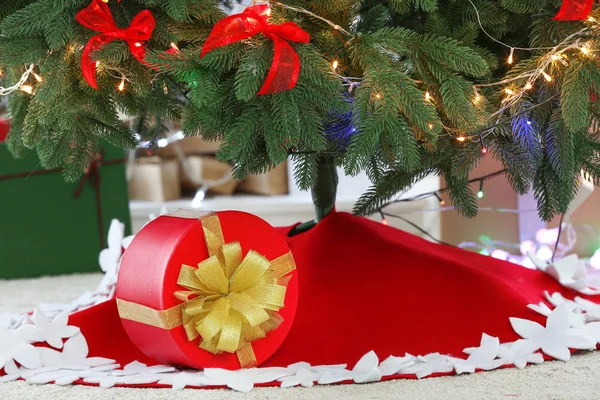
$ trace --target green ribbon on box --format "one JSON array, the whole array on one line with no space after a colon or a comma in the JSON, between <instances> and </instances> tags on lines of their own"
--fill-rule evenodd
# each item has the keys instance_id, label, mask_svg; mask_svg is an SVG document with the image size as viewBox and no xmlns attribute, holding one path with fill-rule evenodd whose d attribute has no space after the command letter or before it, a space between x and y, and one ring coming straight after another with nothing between
<instances>
[{"instance_id":1,"label":"green ribbon on box","mask_svg":"<svg viewBox=\"0 0 600 400\"><path fill-rule=\"evenodd\" d=\"M126 231L130 232L130 223L124 162L122 150L109 146L104 146L104 152L95 159L79 182L71 184L65 182L61 173L62 169L43 170L39 168L39 161L34 151L30 152L21 159L13 159L5 145L0 144L0 278L29 277L79 272L98 271L98 254L105 246L104 242L111 219L116 218L126 224ZM93 190L84 190L86 182L90 184Z\"/></svg>"}]
</instances>

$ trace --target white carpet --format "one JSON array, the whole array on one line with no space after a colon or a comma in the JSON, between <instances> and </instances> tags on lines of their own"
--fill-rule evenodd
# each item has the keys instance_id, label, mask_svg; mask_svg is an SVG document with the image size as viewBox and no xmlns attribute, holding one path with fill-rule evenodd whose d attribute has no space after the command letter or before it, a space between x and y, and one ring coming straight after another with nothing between
<instances>
[{"instance_id":1,"label":"white carpet","mask_svg":"<svg viewBox=\"0 0 600 400\"><path fill-rule=\"evenodd\" d=\"M182 399L282 399L286 400L307 399L408 399L553 399L600 399L600 351L576 355L570 362L548 362L538 366L528 366L525 370L507 369L477 374L415 380L400 380L362 385L317 386L309 389L299 388L286 389L274 388L257 388L248 394L237 393L230 390L197 390L187 389L176 392L170 389L132 389L118 388L104 389L83 386L61 387L50 385L32 385L21 382L0 384L0 400L32 399L38 400L69 399L127 400ZM93 290L102 277L99 273L25 280L0 281L0 312L27 312L40 302L54 302L71 301L84 291Z\"/></svg>"}]
</instances>

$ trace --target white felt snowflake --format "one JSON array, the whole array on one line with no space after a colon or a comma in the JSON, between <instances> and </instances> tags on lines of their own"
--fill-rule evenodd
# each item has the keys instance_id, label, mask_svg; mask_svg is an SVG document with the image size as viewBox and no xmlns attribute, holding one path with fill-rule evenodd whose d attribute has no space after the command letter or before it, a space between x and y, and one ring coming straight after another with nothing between
<instances>
[{"instance_id":1,"label":"white felt snowflake","mask_svg":"<svg viewBox=\"0 0 600 400\"><path fill-rule=\"evenodd\" d=\"M164 378L166 374L172 373L176 371L176 369L172 367L159 365L157 366L148 366L139 362L135 361L125 366L122 370L116 370L105 376L98 376L85 378L84 381L88 383L93 383L97 384L101 387L107 388L112 387L118 384L148 384L155 383Z\"/></svg>"},{"instance_id":2,"label":"white felt snowflake","mask_svg":"<svg viewBox=\"0 0 600 400\"><path fill-rule=\"evenodd\" d=\"M403 357L390 356L380 363L379 368L383 376L388 376L397 374L401 369L409 367L415 364L416 357L410 354L405 354L405 356Z\"/></svg>"},{"instance_id":3,"label":"white felt snowflake","mask_svg":"<svg viewBox=\"0 0 600 400\"><path fill-rule=\"evenodd\" d=\"M125 225L116 219L112 219L109 229L107 241L108 247L100 252L99 259L99 264L103 272L116 272L122 253L122 247L121 243L124 238Z\"/></svg>"},{"instance_id":4,"label":"white felt snowflake","mask_svg":"<svg viewBox=\"0 0 600 400\"><path fill-rule=\"evenodd\" d=\"M292 375L287 376L279 379L282 388L294 387L297 386L310 387L314 386L314 382L319 380L321 373L313 370L309 367L310 368L301 368Z\"/></svg>"},{"instance_id":5,"label":"white felt snowflake","mask_svg":"<svg viewBox=\"0 0 600 400\"><path fill-rule=\"evenodd\" d=\"M537 351L536 346L532 341L521 339L511 343L501 344L498 350L498 356L503 362L503 364L512 364L519 369L523 369L528 363L537 364L543 363L544 360L542 355L535 352Z\"/></svg>"},{"instance_id":6,"label":"white felt snowflake","mask_svg":"<svg viewBox=\"0 0 600 400\"><path fill-rule=\"evenodd\" d=\"M83 369L87 367L91 367L114 364L114 360L100 357L94 357L88 358L89 350L85 337L80 332L67 340L64 344L62 351L58 351L47 348L38 348L43 366L54 367L81 366L78 368Z\"/></svg>"},{"instance_id":7,"label":"white felt snowflake","mask_svg":"<svg viewBox=\"0 0 600 400\"><path fill-rule=\"evenodd\" d=\"M578 304L585 313L585 318L586 322L600 321L600 305L588 300L584 299L580 297L575 297L574 302Z\"/></svg>"},{"instance_id":8,"label":"white felt snowflake","mask_svg":"<svg viewBox=\"0 0 600 400\"><path fill-rule=\"evenodd\" d=\"M44 342L53 347L59 349L63 347L63 339L70 338L79 332L79 328L74 326L68 326L68 322L69 314L66 312L61 312L54 317L51 322L41 310L36 309L33 314L33 320L35 324L35 329L31 335L30 340L37 342Z\"/></svg>"},{"instance_id":9,"label":"white felt snowflake","mask_svg":"<svg viewBox=\"0 0 600 400\"><path fill-rule=\"evenodd\" d=\"M374 351L370 351L359 360L351 371L343 369L336 371L324 372L317 382L320 384L330 384L348 380L352 380L356 383L364 383L380 381L382 377L382 374L378 367L379 365L379 359Z\"/></svg>"},{"instance_id":10,"label":"white felt snowflake","mask_svg":"<svg viewBox=\"0 0 600 400\"><path fill-rule=\"evenodd\" d=\"M209 381L205 378L203 372L193 371L180 371L182 372L168 373L164 374L160 380L156 383L163 385L171 386L175 390L180 390L186 387L192 386L196 387L208 385Z\"/></svg>"},{"instance_id":11,"label":"white felt snowflake","mask_svg":"<svg viewBox=\"0 0 600 400\"><path fill-rule=\"evenodd\" d=\"M14 375L17 371L15 363L16 362L27 368L34 369L42 366L40 356L37 348L32 345L30 339L34 329L34 325L24 325L15 330L8 330L0 328L0 369L4 368L7 375Z\"/></svg>"},{"instance_id":12,"label":"white felt snowflake","mask_svg":"<svg viewBox=\"0 0 600 400\"><path fill-rule=\"evenodd\" d=\"M78 380L87 378L108 376L109 371L117 369L120 365L116 364L110 364L108 365L94 367L80 366L82 367L64 365L43 367L35 370L25 371L21 374L21 378L25 379L28 383L43 384L53 382L58 385L68 385Z\"/></svg>"},{"instance_id":13,"label":"white felt snowflake","mask_svg":"<svg viewBox=\"0 0 600 400\"><path fill-rule=\"evenodd\" d=\"M479 347L468 348L463 351L470 356L465 360L457 359L454 363L454 368L457 374L466 373L474 373L476 369L490 370L495 369L504 364L504 361L496 359L500 345L498 337L493 337L483 333L482 336Z\"/></svg>"},{"instance_id":14,"label":"white felt snowflake","mask_svg":"<svg viewBox=\"0 0 600 400\"><path fill-rule=\"evenodd\" d=\"M585 318L580 309L571 307L566 303L564 305L569 312L569 323L570 327L580 329L583 325ZM541 302L538 304L529 304L527 307L547 317L553 312L545 303ZM560 302L557 304L561 304Z\"/></svg>"},{"instance_id":15,"label":"white felt snowflake","mask_svg":"<svg viewBox=\"0 0 600 400\"><path fill-rule=\"evenodd\" d=\"M434 373L448 373L454 371L454 365L459 359L448 356L442 355L439 353L432 353L424 356L419 356L414 359L415 363L412 365L401 369L398 373L403 374L415 375L419 379L426 377Z\"/></svg>"},{"instance_id":16,"label":"white felt snowflake","mask_svg":"<svg viewBox=\"0 0 600 400\"><path fill-rule=\"evenodd\" d=\"M570 328L570 314L569 310L565 304L561 304L548 316L545 327L536 322L524 319L516 318L510 318L511 325L517 334L523 338L531 341L531 342L536 351L541 348L544 353L559 360L566 361L570 359L570 353L569 349L595 349L595 342L589 338L584 330L578 329Z\"/></svg>"},{"instance_id":17,"label":"white felt snowflake","mask_svg":"<svg viewBox=\"0 0 600 400\"><path fill-rule=\"evenodd\" d=\"M586 277L586 267L584 262L580 260L577 255L570 255L553 263L549 264L530 253L529 256L538 269L549 275L559 282L562 286L570 288L584 294L592 295L595 294L600 294L600 289L596 289L588 287L588 283Z\"/></svg>"}]
</instances>

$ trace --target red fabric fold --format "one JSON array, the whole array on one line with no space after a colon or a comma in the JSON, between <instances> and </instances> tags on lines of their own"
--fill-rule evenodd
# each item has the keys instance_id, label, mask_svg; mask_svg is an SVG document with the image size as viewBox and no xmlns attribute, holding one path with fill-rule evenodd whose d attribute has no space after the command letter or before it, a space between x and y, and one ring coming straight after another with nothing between
<instances>
[{"instance_id":1,"label":"red fabric fold","mask_svg":"<svg viewBox=\"0 0 600 400\"><path fill-rule=\"evenodd\" d=\"M150 39L153 30L155 26L155 19L149 10L142 11L135 16L128 28L124 29L118 28L114 20L108 5L100 0L93 0L89 6L79 12L76 16L77 21L84 26L100 33L89 40L84 49L82 57L82 63L81 67L84 78L93 88L98 89L98 87L95 75L96 69L96 64L91 58L91 53L99 49L105 44L115 40L122 40L126 41L134 57L143 63L146 51L144 42Z\"/></svg>"},{"instance_id":2,"label":"red fabric fold","mask_svg":"<svg viewBox=\"0 0 600 400\"><path fill-rule=\"evenodd\" d=\"M288 41L306 43L310 42L310 35L293 22L287 22L280 25L275 25L268 22L270 8L266 3L246 8L241 14L231 15L218 22L212 30L203 47L200 58L204 57L209 52L220 47L249 38L259 33L263 34L274 42L274 54L272 63L265 81L257 95L272 94L291 89L296 85L300 70L300 61L298 55Z\"/></svg>"},{"instance_id":3,"label":"red fabric fold","mask_svg":"<svg viewBox=\"0 0 600 400\"><path fill-rule=\"evenodd\" d=\"M567 21L583 20L588 17L594 4L594 0L563 0L561 7L557 15L553 18L554 20Z\"/></svg>"}]
</instances>

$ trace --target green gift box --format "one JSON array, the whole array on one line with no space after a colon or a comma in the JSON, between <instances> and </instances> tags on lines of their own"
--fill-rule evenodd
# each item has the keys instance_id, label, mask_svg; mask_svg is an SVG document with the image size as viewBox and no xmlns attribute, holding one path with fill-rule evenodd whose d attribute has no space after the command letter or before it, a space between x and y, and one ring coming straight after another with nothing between
<instances>
[{"instance_id":1,"label":"green gift box","mask_svg":"<svg viewBox=\"0 0 600 400\"><path fill-rule=\"evenodd\" d=\"M102 159L92 164L80 182L70 183L65 182L61 170L42 170L35 150L28 152L24 158L14 159L4 143L0 143L0 279L32 277L82 272L99 271L98 254L105 245L111 219L116 218L125 224L127 235L131 231L124 158L124 151L108 145L103 146Z\"/></svg>"}]
</instances>

